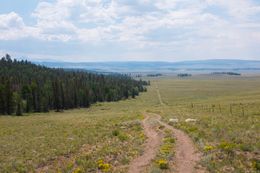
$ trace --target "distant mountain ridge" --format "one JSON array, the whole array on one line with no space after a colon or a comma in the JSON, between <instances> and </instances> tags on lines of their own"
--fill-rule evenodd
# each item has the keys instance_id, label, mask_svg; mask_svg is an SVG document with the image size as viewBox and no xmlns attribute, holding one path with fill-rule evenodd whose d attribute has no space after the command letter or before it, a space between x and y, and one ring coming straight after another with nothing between
<instances>
[{"instance_id":1,"label":"distant mountain ridge","mask_svg":"<svg viewBox=\"0 0 260 173\"><path fill-rule=\"evenodd\" d=\"M43 62L35 62L35 63L49 67L56 68L78 69L101 72L150 72L159 71L163 72L186 71L228 71L226 70L233 71L260 71L260 60L242 60L220 59L212 59L210 60L200 60L192 61L170 62L166 62L160 61L156 62L152 61L142 62L133 61L125 62Z\"/></svg>"}]
</instances>

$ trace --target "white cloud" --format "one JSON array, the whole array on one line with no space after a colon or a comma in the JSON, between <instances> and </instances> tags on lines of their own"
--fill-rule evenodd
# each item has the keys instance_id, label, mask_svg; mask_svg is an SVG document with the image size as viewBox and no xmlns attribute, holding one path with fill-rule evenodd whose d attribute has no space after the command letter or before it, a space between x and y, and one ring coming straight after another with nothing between
<instances>
[{"instance_id":1,"label":"white cloud","mask_svg":"<svg viewBox=\"0 0 260 173\"><path fill-rule=\"evenodd\" d=\"M13 12L9 13L0 15L0 40L14 40L18 39L32 36L36 35L36 31L37 32L33 27L29 27L25 25L23 20L17 13Z\"/></svg>"},{"instance_id":2,"label":"white cloud","mask_svg":"<svg viewBox=\"0 0 260 173\"><path fill-rule=\"evenodd\" d=\"M260 6L257 6L253 1L249 0L211 0L206 0L206 2L210 5L215 5L223 7L227 12L229 15L235 18L240 19L246 20L251 16L257 14L255 13L260 13Z\"/></svg>"},{"instance_id":3,"label":"white cloud","mask_svg":"<svg viewBox=\"0 0 260 173\"><path fill-rule=\"evenodd\" d=\"M24 27L24 23L22 18L17 14L15 12L11 12L11 13L0 15L0 28L2 29L17 28L17 29L22 28Z\"/></svg>"},{"instance_id":4,"label":"white cloud","mask_svg":"<svg viewBox=\"0 0 260 173\"><path fill-rule=\"evenodd\" d=\"M129 7L123 4L118 4L118 2L113 0L110 2L105 2L105 3L101 1L94 1L88 2L90 1L84 1L83 3L82 12L80 15L81 22L87 22L85 23L93 22L97 23L100 25L104 24L105 23L115 23L115 20L122 18L122 16L126 15L131 11Z\"/></svg>"},{"instance_id":5,"label":"white cloud","mask_svg":"<svg viewBox=\"0 0 260 173\"><path fill-rule=\"evenodd\" d=\"M161 28L176 29L180 29L181 30L186 27L199 28L207 27L208 28L213 25L219 25L221 26L228 22L224 19L212 14L204 12L202 11L209 6L216 5L225 7L230 15L240 13L244 16L255 13L259 7L253 5L245 0L232 0L228 1L220 0L206 0L204 4L200 1L174 0L152 0L138 1L137 5L140 3L147 6L153 6L157 8L152 10L148 13L136 13L138 6L129 5L129 4L113 0L108 1L98 0L58 0L55 2L40 2L32 14L33 17L37 19L37 24L31 27L25 26L25 25L21 17L15 13L8 14L8 17L1 17L6 19L5 20L1 19L1 23L0 27L6 27L10 28L10 25L15 25L14 29L23 28L21 32L26 35L26 30L34 30L34 36L43 40L54 40L67 41L71 40L88 41L110 41L111 39L115 41L135 41L133 40L148 42L145 40L152 40L152 38L146 38L146 34ZM16 30L10 37L15 38L18 34Z\"/></svg>"},{"instance_id":6,"label":"white cloud","mask_svg":"<svg viewBox=\"0 0 260 173\"><path fill-rule=\"evenodd\" d=\"M0 40L12 40L30 37L41 40L48 41L57 41L64 42L73 41L83 44L87 43L97 45L111 44L115 43L124 45L130 51L142 52L143 55L147 55L144 50L159 49L173 54L175 49L178 52L190 50L201 52L205 49L209 51L218 50L233 50L246 48L260 42L260 26L254 18L259 15L260 7L255 4L250 0L196 0L192 1L188 0L136 0L130 1L124 0L120 1L112 0L57 0L53 2L40 1L36 9L32 13L32 17L37 20L35 25L28 26L20 16L14 12L0 15ZM211 11L213 6L224 10L220 12Z\"/></svg>"},{"instance_id":7,"label":"white cloud","mask_svg":"<svg viewBox=\"0 0 260 173\"><path fill-rule=\"evenodd\" d=\"M158 0L153 4L159 9L170 9L168 10L172 9L175 9L177 5L178 2L181 2L178 0Z\"/></svg>"},{"instance_id":8,"label":"white cloud","mask_svg":"<svg viewBox=\"0 0 260 173\"><path fill-rule=\"evenodd\" d=\"M44 2L40 2L35 10L31 15L37 19L37 23L35 27L38 31L39 33L38 37L43 40L49 40L47 41L55 40L66 41L64 42L71 40L74 36L75 31L76 32L77 28L69 19L71 15L71 8L77 4L74 3L79 1L75 0L77 1L65 0L60 0L55 3Z\"/></svg>"}]
</instances>

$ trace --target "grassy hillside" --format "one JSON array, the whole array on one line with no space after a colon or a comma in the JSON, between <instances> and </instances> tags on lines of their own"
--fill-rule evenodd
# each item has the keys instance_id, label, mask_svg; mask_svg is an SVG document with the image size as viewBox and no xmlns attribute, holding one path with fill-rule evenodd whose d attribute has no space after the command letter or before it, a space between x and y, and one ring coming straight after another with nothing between
<instances>
[{"instance_id":1,"label":"grassy hillside","mask_svg":"<svg viewBox=\"0 0 260 173\"><path fill-rule=\"evenodd\" d=\"M89 73L77 70L71 71L69 70L49 68L33 64L27 61L22 61L12 60L8 54L6 56L0 59L0 115L13 115L11 114L22 115L24 111L25 113L38 112L47 112L50 110L56 110L57 112L64 110L75 108L87 108L92 104L97 102L116 101L124 99L133 98L145 90L144 86L148 83L144 81L137 81L126 75L114 74L108 75L104 75L93 73Z\"/></svg>"},{"instance_id":2,"label":"grassy hillside","mask_svg":"<svg viewBox=\"0 0 260 173\"><path fill-rule=\"evenodd\" d=\"M260 125L259 121L260 109L260 82L259 77L199 77L195 76L183 79L173 77L163 78L154 78L148 91L135 99L109 103L97 103L89 109L79 109L57 113L52 112L45 114L29 114L23 117L0 117L0 168L1 172L27 172L35 169L44 170L48 168L54 172L70 172L74 171L97 172L101 158L104 167L103 171L126 172L128 163L136 156L142 152L142 144L145 139L140 122L143 117L142 112L146 111L160 113L163 117L164 121L168 122L169 118L179 118L180 122L172 125L186 131L193 139L198 148L203 152L202 164L211 172L259 172ZM197 118L197 123L184 123L185 118ZM159 92L161 96L161 101L158 97Z\"/></svg>"},{"instance_id":3,"label":"grassy hillside","mask_svg":"<svg viewBox=\"0 0 260 173\"><path fill-rule=\"evenodd\" d=\"M143 134L139 120L142 119L141 113L146 106L156 104L157 100L147 103L149 95L145 94L137 99L127 100L114 103L98 103L88 109L79 109L68 111L62 113L50 112L51 113L28 114L28 116L19 117L7 116L0 116L0 172L25 172L32 171L36 169L42 170L47 165L52 172L60 171L65 172L79 169L84 172L96 172L98 167L97 161L101 159L113 167L110 169L116 172L125 172L126 166L133 157L140 153L142 149L140 146L144 141L145 138Z\"/></svg>"}]
</instances>

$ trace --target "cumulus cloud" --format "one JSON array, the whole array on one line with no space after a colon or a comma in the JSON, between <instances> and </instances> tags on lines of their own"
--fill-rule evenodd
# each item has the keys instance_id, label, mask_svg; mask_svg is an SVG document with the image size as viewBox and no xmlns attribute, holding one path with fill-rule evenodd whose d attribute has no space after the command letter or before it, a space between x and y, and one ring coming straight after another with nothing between
<instances>
[{"instance_id":1,"label":"cumulus cloud","mask_svg":"<svg viewBox=\"0 0 260 173\"><path fill-rule=\"evenodd\" d=\"M0 28L3 29L16 28L20 28L24 27L24 23L22 18L17 14L15 12L11 12L11 13L0 15Z\"/></svg>"},{"instance_id":2,"label":"cumulus cloud","mask_svg":"<svg viewBox=\"0 0 260 173\"><path fill-rule=\"evenodd\" d=\"M124 0L119 1L115 0L66 0L44 1L39 2L37 6L30 16L37 21L34 25L27 25L19 14L13 12L0 15L0 40L12 40L30 37L40 40L49 41L58 41L62 42L75 41L84 44L104 44L119 43L127 45L129 50L135 51L139 50L143 54L147 54L143 51L155 48L160 49L171 54L175 51L178 52L190 50L200 52L205 49L212 50L233 50L239 48L241 49L260 42L260 28L257 17L260 13L260 6L250 0L196 0L192 1L188 0L134 0L130 1ZM221 11L213 10L217 9Z\"/></svg>"},{"instance_id":3,"label":"cumulus cloud","mask_svg":"<svg viewBox=\"0 0 260 173\"><path fill-rule=\"evenodd\" d=\"M10 13L0 15L0 40L14 40L27 37L34 35L35 35L35 29L31 27L26 26L23 20L18 14L14 12L10 12Z\"/></svg>"}]
</instances>

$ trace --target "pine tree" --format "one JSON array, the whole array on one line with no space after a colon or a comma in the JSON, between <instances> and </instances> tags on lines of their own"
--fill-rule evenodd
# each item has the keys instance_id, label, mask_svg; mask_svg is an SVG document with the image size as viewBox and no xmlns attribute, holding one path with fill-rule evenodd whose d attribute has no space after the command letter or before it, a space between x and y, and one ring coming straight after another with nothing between
<instances>
[{"instance_id":1,"label":"pine tree","mask_svg":"<svg viewBox=\"0 0 260 173\"><path fill-rule=\"evenodd\" d=\"M22 99L25 100L26 104L25 112L27 112L27 113L31 111L32 107L31 104L32 106L32 96L31 89L29 85L24 85L22 88Z\"/></svg>"},{"instance_id":2,"label":"pine tree","mask_svg":"<svg viewBox=\"0 0 260 173\"><path fill-rule=\"evenodd\" d=\"M0 114L2 114L2 115L6 113L5 106L5 102L4 97L5 99L4 90L4 86L0 84Z\"/></svg>"},{"instance_id":3,"label":"pine tree","mask_svg":"<svg viewBox=\"0 0 260 173\"><path fill-rule=\"evenodd\" d=\"M37 95L36 91L37 89L37 85L35 81L33 81L31 85L32 99L32 103L33 109L36 113L38 105L37 100Z\"/></svg>"},{"instance_id":4,"label":"pine tree","mask_svg":"<svg viewBox=\"0 0 260 173\"><path fill-rule=\"evenodd\" d=\"M13 94L11 86L10 81L8 78L5 85L4 93L5 91L4 95L5 93L5 109L7 114L10 115L13 113Z\"/></svg>"},{"instance_id":5,"label":"pine tree","mask_svg":"<svg viewBox=\"0 0 260 173\"><path fill-rule=\"evenodd\" d=\"M22 114L22 102L21 97L19 93L15 93L14 96L15 97L16 111L15 112L17 116L21 116Z\"/></svg>"},{"instance_id":6,"label":"pine tree","mask_svg":"<svg viewBox=\"0 0 260 173\"><path fill-rule=\"evenodd\" d=\"M61 104L60 93L60 87L58 79L56 79L53 83L53 89L54 103L54 107L58 113L59 111L60 113L61 108Z\"/></svg>"}]
</instances>

